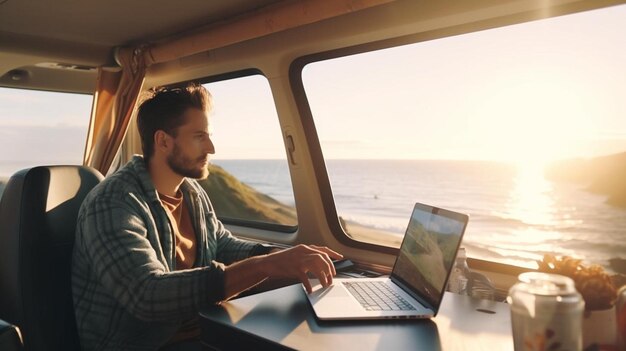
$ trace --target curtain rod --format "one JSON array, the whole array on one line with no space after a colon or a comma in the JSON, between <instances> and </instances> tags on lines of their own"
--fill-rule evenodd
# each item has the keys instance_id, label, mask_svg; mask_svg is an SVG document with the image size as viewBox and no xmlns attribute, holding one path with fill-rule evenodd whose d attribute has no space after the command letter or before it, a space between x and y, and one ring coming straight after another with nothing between
<instances>
[{"instance_id":1,"label":"curtain rod","mask_svg":"<svg viewBox=\"0 0 626 351\"><path fill-rule=\"evenodd\" d=\"M248 40L308 24L392 2L396 0L301 0L297 1L286 1L266 7L233 20L219 25L190 33L168 41L148 46L144 45L136 48L117 48L114 52L115 60L119 63L118 56L129 50L142 55L146 65L171 61L184 57Z\"/></svg>"}]
</instances>

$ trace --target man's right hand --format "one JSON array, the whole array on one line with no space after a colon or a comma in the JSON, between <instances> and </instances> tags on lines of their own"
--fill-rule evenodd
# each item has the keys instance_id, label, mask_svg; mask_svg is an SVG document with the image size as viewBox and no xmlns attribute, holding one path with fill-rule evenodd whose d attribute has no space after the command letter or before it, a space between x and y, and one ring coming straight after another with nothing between
<instances>
[{"instance_id":1,"label":"man's right hand","mask_svg":"<svg viewBox=\"0 0 626 351\"><path fill-rule=\"evenodd\" d=\"M336 273L332 260L344 258L342 255L326 247L310 245L299 245L294 247L263 256L260 263L265 274L271 278L295 278L302 282L308 292L312 293L312 287L309 281L308 272L317 278L324 288L332 284L332 280Z\"/></svg>"},{"instance_id":2,"label":"man's right hand","mask_svg":"<svg viewBox=\"0 0 626 351\"><path fill-rule=\"evenodd\" d=\"M281 278L296 279L303 283L308 293L312 293L312 287L307 274L309 273L316 277L324 287L331 285L333 277L336 273L332 259L342 259L342 255L326 247L310 245L300 245L287 249L273 252L263 256L256 256L231 264L225 268L225 280L224 285L225 299L228 299L256 285L269 278Z\"/></svg>"}]
</instances>

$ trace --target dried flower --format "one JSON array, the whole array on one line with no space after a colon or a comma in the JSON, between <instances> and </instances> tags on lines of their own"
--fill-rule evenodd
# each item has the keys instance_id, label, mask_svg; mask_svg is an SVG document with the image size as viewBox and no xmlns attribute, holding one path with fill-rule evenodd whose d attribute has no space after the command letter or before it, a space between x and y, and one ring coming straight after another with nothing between
<instances>
[{"instance_id":1,"label":"dried flower","mask_svg":"<svg viewBox=\"0 0 626 351\"><path fill-rule=\"evenodd\" d=\"M546 254L542 261L538 261L539 270L546 273L551 273L563 275L573 279L577 290L582 296L585 302L585 308L588 310L598 310L610 308L612 307L617 297L617 290L613 283L612 278L606 273L602 267L598 265L594 265L587 267L581 264L581 260L572 258L567 256L559 257L552 255Z\"/></svg>"}]
</instances>

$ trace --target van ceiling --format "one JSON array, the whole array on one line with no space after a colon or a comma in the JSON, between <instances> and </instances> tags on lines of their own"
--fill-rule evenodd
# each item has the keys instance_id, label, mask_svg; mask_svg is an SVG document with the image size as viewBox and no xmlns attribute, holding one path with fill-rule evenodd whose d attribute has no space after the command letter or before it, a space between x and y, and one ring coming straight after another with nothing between
<instances>
[{"instance_id":1,"label":"van ceiling","mask_svg":"<svg viewBox=\"0 0 626 351\"><path fill-rule=\"evenodd\" d=\"M126 1L116 0L99 1L83 0L0 0L0 87L9 87L91 93L94 89L96 78L95 67L114 64L113 51L115 47L158 42L181 33L224 23L280 3L288 5L299 0L187 0L171 1L137 0ZM363 22L349 22L358 25L389 27L389 34L414 33L414 30L426 30L461 24L478 23L474 30L483 29L481 21L493 20L492 24L498 26L579 11L625 3L626 0L462 0L430 1L407 0L399 1L379 12L382 24L374 17L363 16ZM350 0L356 3L384 2L386 0ZM308 4L318 0L300 0ZM325 3L333 0L319 1L320 7ZM354 27L346 32L352 38L351 30L358 27Z\"/></svg>"},{"instance_id":2,"label":"van ceiling","mask_svg":"<svg viewBox=\"0 0 626 351\"><path fill-rule=\"evenodd\" d=\"M168 1L139 0L127 1L120 0L98 1L63 0L31 0L27 1L17 0L0 0L0 36L7 36L12 39L23 39L25 45L37 38L37 43L48 41L53 43L57 40L69 42L79 46L90 45L111 47L149 40L156 40L168 35L174 34L246 13L280 1L276 0L190 0ZM0 45L5 44L3 39Z\"/></svg>"},{"instance_id":3,"label":"van ceiling","mask_svg":"<svg viewBox=\"0 0 626 351\"><path fill-rule=\"evenodd\" d=\"M168 1L140 0L125 1L119 0L97 1L65 0L0 0L0 86L19 86L42 89L56 89L53 85L48 87L33 81L43 76L54 81L55 75L76 80L75 86L68 85L58 89L80 91L92 89L94 73L84 69L112 62L112 49L117 46L129 45L141 42L160 40L168 36L236 17L285 0L190 0ZM69 64L66 67L53 67L47 63ZM25 84L29 79L34 84Z\"/></svg>"},{"instance_id":4,"label":"van ceiling","mask_svg":"<svg viewBox=\"0 0 626 351\"><path fill-rule=\"evenodd\" d=\"M156 39L251 11L278 1L276 0L186 0L170 1L136 0L131 1L119 0L97 1L63 0L31 0L27 1L17 0L0 1L0 32L28 36L38 37L42 39L57 39L82 44L86 43L107 46L114 46L152 39Z\"/></svg>"}]
</instances>

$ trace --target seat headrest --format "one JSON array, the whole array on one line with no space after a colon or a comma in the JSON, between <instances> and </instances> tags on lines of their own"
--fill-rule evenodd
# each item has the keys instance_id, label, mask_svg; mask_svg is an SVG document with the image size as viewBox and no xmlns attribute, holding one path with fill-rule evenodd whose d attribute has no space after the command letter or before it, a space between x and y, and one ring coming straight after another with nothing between
<instances>
[{"instance_id":1,"label":"seat headrest","mask_svg":"<svg viewBox=\"0 0 626 351\"><path fill-rule=\"evenodd\" d=\"M0 207L9 206L15 207L19 204L19 213L15 213L14 219L20 218L22 225L29 225L34 223L45 226L36 232L41 236L35 239L51 243L73 241L73 235L75 228L77 215L81 204L88 192L104 178L96 169L84 166L40 166L20 171L13 175L9 180L5 189Z\"/></svg>"}]
</instances>

